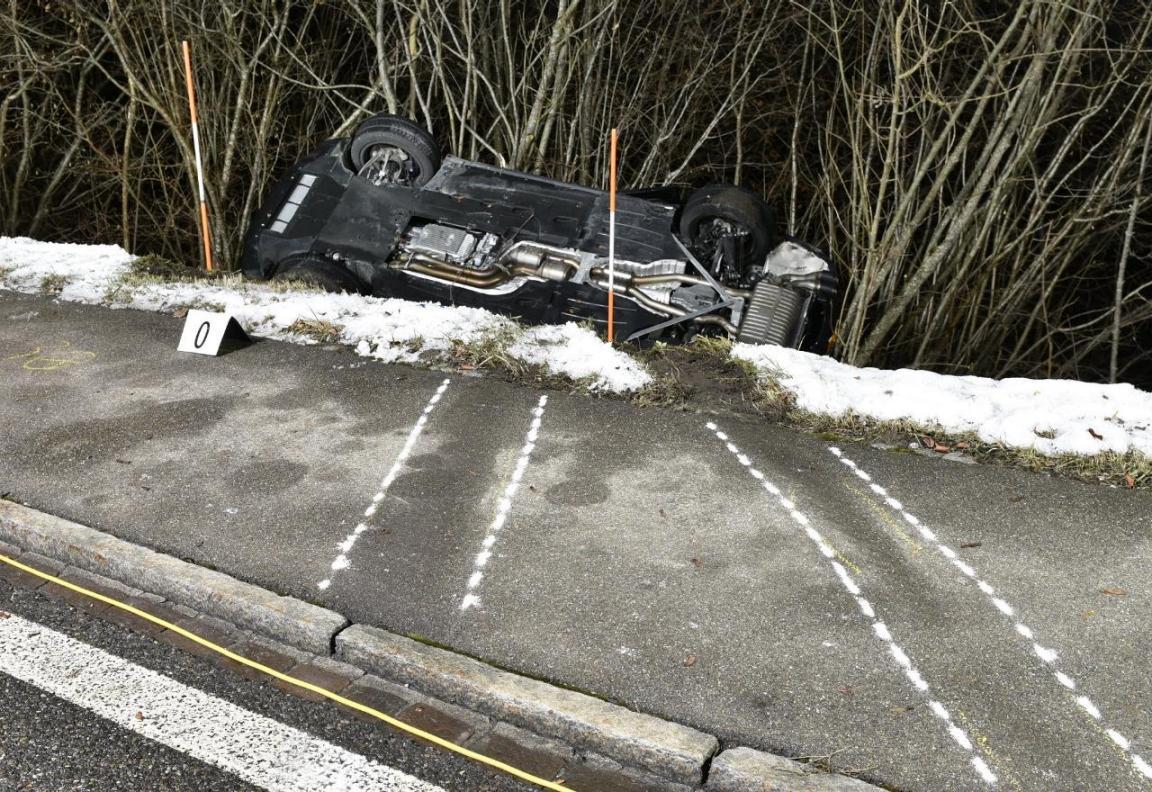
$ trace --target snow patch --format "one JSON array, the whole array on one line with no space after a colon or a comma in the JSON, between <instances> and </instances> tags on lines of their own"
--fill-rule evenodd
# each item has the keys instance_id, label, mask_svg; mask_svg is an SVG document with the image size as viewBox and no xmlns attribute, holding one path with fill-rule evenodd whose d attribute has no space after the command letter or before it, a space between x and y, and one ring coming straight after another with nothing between
<instances>
[{"instance_id":1,"label":"snow patch","mask_svg":"<svg viewBox=\"0 0 1152 792\"><path fill-rule=\"evenodd\" d=\"M973 432L983 441L1019 448L1031 448L1044 455L1118 453L1133 451L1152 457L1152 395L1127 384L1103 385L1068 380L994 379L971 376L953 376L918 370L887 370L854 367L823 356L771 345L734 344L732 356L753 364L763 377L771 376L795 395L798 408L830 416L857 415L881 421L908 420L954 433Z\"/></svg>"},{"instance_id":2,"label":"snow patch","mask_svg":"<svg viewBox=\"0 0 1152 792\"><path fill-rule=\"evenodd\" d=\"M605 344L596 334L586 327L570 324L538 326L526 329L507 349L508 354L529 363L543 365L550 373L565 375L575 380L586 380L592 383L591 388L620 392L634 391L649 383L652 379L629 355Z\"/></svg>"},{"instance_id":3,"label":"snow patch","mask_svg":"<svg viewBox=\"0 0 1152 792\"><path fill-rule=\"evenodd\" d=\"M116 245L89 245L40 242L26 238L0 237L0 284L15 291L39 292L46 277L53 277L68 281L59 297L68 301L88 302L91 294L103 295L107 285L127 273L131 262L135 257Z\"/></svg>"},{"instance_id":4,"label":"snow patch","mask_svg":"<svg viewBox=\"0 0 1152 792\"><path fill-rule=\"evenodd\" d=\"M551 373L584 380L590 389L624 393L644 387L652 378L637 361L608 345L588 329L573 325L524 328L512 320L481 309L357 295L278 291L256 283L135 283L123 280L134 257L118 246L47 243L25 238L0 237L0 287L23 292L39 292L46 277L65 281L59 300L163 312L183 306L203 307L230 312L254 335L310 345L316 341L291 330L296 321L324 322L338 329L339 341L354 347L358 354L388 362L414 362L429 357L447 357L454 344L469 344L497 335L510 338L505 352L511 357L544 367Z\"/></svg>"}]
</instances>

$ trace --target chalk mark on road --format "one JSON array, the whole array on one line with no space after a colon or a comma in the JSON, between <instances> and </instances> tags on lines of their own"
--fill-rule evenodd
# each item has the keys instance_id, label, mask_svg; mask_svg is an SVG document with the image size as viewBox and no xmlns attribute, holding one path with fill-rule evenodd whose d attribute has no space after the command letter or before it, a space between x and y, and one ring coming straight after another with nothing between
<instances>
[{"instance_id":1,"label":"chalk mark on road","mask_svg":"<svg viewBox=\"0 0 1152 792\"><path fill-rule=\"evenodd\" d=\"M548 396L542 395L532 413L533 417L515 467L497 508L495 516L489 526L480 551L474 559L474 570L467 583L466 590L459 609L466 610L480 606L480 597L476 592L482 580L499 532L502 528L509 514L513 499L528 465L537 440Z\"/></svg>"},{"instance_id":2,"label":"chalk mark on road","mask_svg":"<svg viewBox=\"0 0 1152 792\"><path fill-rule=\"evenodd\" d=\"M958 553L940 540L938 536L883 487L838 447L830 446L829 451L846 467L867 484L875 495L913 527L964 575L973 581L980 590L999 612L1013 622L1015 632L1030 644L1031 651L1053 671L1053 677L1084 713L1101 726L1108 737L1123 753L1137 771L1146 778L1152 779L1152 766L1132 750L1130 740L1121 733L1107 725L1098 706L1086 695L1075 695L1078 686L1076 681L1058 668L1059 653L1036 642L1034 631L1018 618L1016 608L999 595L995 589L981 577L971 565L960 559Z\"/></svg>"},{"instance_id":3,"label":"chalk mark on road","mask_svg":"<svg viewBox=\"0 0 1152 792\"><path fill-rule=\"evenodd\" d=\"M273 792L312 792L317 789L382 790L409 790L413 792L443 792L442 788L350 751L295 728L243 708L14 614L0 619L0 671L87 710L119 726Z\"/></svg>"},{"instance_id":4,"label":"chalk mark on road","mask_svg":"<svg viewBox=\"0 0 1152 792\"><path fill-rule=\"evenodd\" d=\"M837 552L811 524L810 520L775 484L770 481L715 423L709 421L706 426L749 473L782 506L792 519L816 545L844 587L855 600L862 614L870 621L874 634L887 645L888 652L901 668L909 681L919 692L928 697L928 707L933 714L943 722L949 735L969 756L970 763L982 780L989 785L997 784L997 777L985 760L981 757L967 732L956 724L951 714L944 705L930 696L930 688L907 654L895 641L888 626L878 617L874 607L863 595L862 589L840 561L836 560Z\"/></svg>"},{"instance_id":5,"label":"chalk mark on road","mask_svg":"<svg viewBox=\"0 0 1152 792\"><path fill-rule=\"evenodd\" d=\"M328 577L318 583L317 587L322 591L329 588L336 573L350 566L350 554L359 537L369 529L368 520L374 517L387 492L397 477L426 425L433 410L442 397L450 382L450 378L445 378L430 399L409 434L405 443L392 466L382 481L370 504L362 515L364 519L355 526L353 531L338 545L340 552L330 566L331 573Z\"/></svg>"},{"instance_id":6,"label":"chalk mark on road","mask_svg":"<svg viewBox=\"0 0 1152 792\"><path fill-rule=\"evenodd\" d=\"M37 372L57 371L86 362L93 360L97 357L96 353L88 351L73 349L70 341L65 340L60 342L58 346L48 351L39 346L27 352L5 357L3 361L23 361L22 368L28 371Z\"/></svg>"}]
</instances>

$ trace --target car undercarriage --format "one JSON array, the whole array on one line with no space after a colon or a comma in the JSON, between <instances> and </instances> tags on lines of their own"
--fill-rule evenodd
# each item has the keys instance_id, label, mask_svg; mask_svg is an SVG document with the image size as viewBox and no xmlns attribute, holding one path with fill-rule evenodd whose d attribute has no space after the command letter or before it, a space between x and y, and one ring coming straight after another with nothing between
<instances>
[{"instance_id":1,"label":"car undercarriage","mask_svg":"<svg viewBox=\"0 0 1152 792\"><path fill-rule=\"evenodd\" d=\"M251 220L242 269L255 279L303 280L330 289L488 309L530 323L586 322L605 332L610 279L615 293L614 334L620 339L684 340L702 331L754 343L772 343L819 352L827 352L840 284L836 267L811 246L777 236L770 207L751 192L727 185L702 188L685 197L682 191L664 188L620 193L616 206L613 272L609 278L609 195L603 191L439 154L429 134L410 122L385 115L366 120L351 138L331 140L283 177Z\"/></svg>"}]
</instances>

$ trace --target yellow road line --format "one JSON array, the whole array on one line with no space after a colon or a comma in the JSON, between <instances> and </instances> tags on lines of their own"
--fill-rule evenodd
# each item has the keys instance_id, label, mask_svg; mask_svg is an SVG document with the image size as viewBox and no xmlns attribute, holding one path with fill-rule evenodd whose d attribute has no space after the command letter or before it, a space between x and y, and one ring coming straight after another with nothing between
<instances>
[{"instance_id":1,"label":"yellow road line","mask_svg":"<svg viewBox=\"0 0 1152 792\"><path fill-rule=\"evenodd\" d=\"M375 709L279 671L235 653L185 629L136 607L62 579L0 554L0 561L20 570L80 594L120 609L170 630L223 656L275 678L324 697L332 701L376 718L393 727L445 749L545 789L561 792L572 792L570 787L539 777L493 758L487 756L415 727Z\"/></svg>"}]
</instances>

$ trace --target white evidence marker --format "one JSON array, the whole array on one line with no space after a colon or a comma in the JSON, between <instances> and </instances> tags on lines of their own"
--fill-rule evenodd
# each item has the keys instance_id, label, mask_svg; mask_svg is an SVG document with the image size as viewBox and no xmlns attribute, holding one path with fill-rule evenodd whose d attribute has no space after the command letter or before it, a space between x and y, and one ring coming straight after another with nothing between
<instances>
[{"instance_id":1,"label":"white evidence marker","mask_svg":"<svg viewBox=\"0 0 1152 792\"><path fill-rule=\"evenodd\" d=\"M238 321L230 314L193 309L188 311L180 339L178 343L177 351L213 356L218 356L222 352L251 341Z\"/></svg>"}]
</instances>

